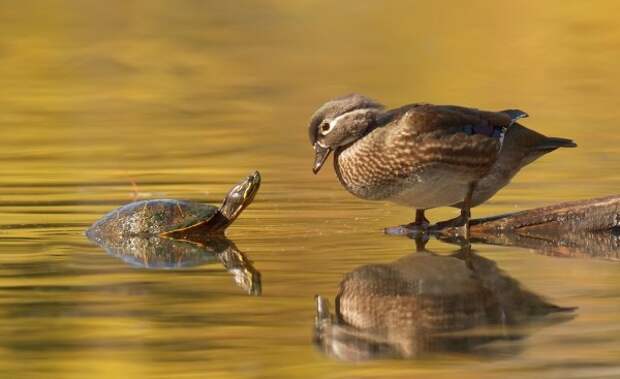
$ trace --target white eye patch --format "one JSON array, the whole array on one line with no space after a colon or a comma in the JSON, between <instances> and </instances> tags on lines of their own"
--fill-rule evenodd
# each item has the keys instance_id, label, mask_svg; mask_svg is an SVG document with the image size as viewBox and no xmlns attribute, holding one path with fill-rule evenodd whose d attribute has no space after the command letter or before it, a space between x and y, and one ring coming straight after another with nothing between
<instances>
[{"instance_id":1,"label":"white eye patch","mask_svg":"<svg viewBox=\"0 0 620 379\"><path fill-rule=\"evenodd\" d=\"M324 123L320 125L320 131L322 135L326 135L330 133L343 118L345 116L351 113L352 112L348 112L348 113L343 114L333 119L329 122L324 122Z\"/></svg>"},{"instance_id":2,"label":"white eye patch","mask_svg":"<svg viewBox=\"0 0 620 379\"><path fill-rule=\"evenodd\" d=\"M334 128L336 124L335 120L332 120L332 121L328 123L326 122L320 125L320 132L322 135L326 135L330 133Z\"/></svg>"},{"instance_id":3,"label":"white eye patch","mask_svg":"<svg viewBox=\"0 0 620 379\"><path fill-rule=\"evenodd\" d=\"M325 136L326 135L330 133L344 117L348 116L355 115L358 113L364 113L368 111L367 109L359 109L357 110L351 111L340 115L329 122L323 122L319 127L320 133Z\"/></svg>"}]
</instances>

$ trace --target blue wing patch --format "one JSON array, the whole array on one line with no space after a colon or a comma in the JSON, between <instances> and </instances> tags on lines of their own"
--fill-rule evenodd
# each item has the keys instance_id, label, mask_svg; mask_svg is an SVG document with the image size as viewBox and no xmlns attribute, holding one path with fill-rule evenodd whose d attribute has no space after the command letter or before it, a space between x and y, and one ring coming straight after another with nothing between
<instances>
[{"instance_id":1,"label":"blue wing patch","mask_svg":"<svg viewBox=\"0 0 620 379\"><path fill-rule=\"evenodd\" d=\"M504 110L500 112L506 114L511 118L511 121L510 125L514 124L516 121L522 118L527 118L529 115L527 113L517 109L507 109L509 110Z\"/></svg>"}]
</instances>

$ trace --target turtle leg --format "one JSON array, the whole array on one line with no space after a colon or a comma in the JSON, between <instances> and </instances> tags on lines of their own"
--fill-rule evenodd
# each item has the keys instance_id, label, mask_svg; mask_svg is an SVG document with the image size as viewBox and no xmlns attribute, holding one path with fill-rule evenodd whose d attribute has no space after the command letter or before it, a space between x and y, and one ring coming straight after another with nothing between
<instances>
[{"instance_id":1,"label":"turtle leg","mask_svg":"<svg viewBox=\"0 0 620 379\"><path fill-rule=\"evenodd\" d=\"M477 183L475 182L469 184L467 192L464 200L461 207L461 211L459 216L455 218L445 221L439 222L432 226L430 229L434 231L439 231L443 229L450 228L462 227L463 236L468 240L470 235L470 230L471 206L473 193L475 189Z\"/></svg>"},{"instance_id":2,"label":"turtle leg","mask_svg":"<svg viewBox=\"0 0 620 379\"><path fill-rule=\"evenodd\" d=\"M425 209L416 209L415 220L411 223L398 226L385 228L385 234L392 235L417 235L424 234L427 230L430 224L429 220L425 216Z\"/></svg>"}]
</instances>

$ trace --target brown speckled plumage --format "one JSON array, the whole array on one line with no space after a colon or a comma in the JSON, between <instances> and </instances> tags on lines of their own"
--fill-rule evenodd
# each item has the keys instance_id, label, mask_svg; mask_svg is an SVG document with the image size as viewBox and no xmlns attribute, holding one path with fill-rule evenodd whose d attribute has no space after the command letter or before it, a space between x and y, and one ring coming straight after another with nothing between
<instances>
[{"instance_id":1,"label":"brown speckled plumage","mask_svg":"<svg viewBox=\"0 0 620 379\"><path fill-rule=\"evenodd\" d=\"M527 116L524 112L513 110L494 112L456 106L421 104L414 104L387 111L379 104L363 96L354 94L333 100L323 105L312 117L309 135L317 153L314 171L318 172L330 151L334 151L334 167L340 182L349 192L363 199L376 200L387 200L421 209L426 209L443 206L458 206L465 210L487 200L501 188L525 165L542 155L559 147L575 146L571 140L546 137L517 124L515 120Z\"/></svg>"},{"instance_id":2,"label":"brown speckled plumage","mask_svg":"<svg viewBox=\"0 0 620 379\"><path fill-rule=\"evenodd\" d=\"M464 125L489 124L488 119L480 117L473 117L457 108L426 105L411 106L394 117L386 124L376 128L371 132L351 145L336 149L335 167L342 184L355 195L369 199L394 199L409 187L419 185L426 181L432 181L436 173L441 173L441 177L454 180L465 192L467 183L477 180L486 174L495 161L500 147L499 140L479 134L468 135L458 129ZM430 208L435 206L450 205L450 202L441 204L417 203L413 198L410 205L422 208ZM497 117L498 126L508 126L510 120ZM459 194L453 203L461 199L463 195Z\"/></svg>"},{"instance_id":3,"label":"brown speckled plumage","mask_svg":"<svg viewBox=\"0 0 620 379\"><path fill-rule=\"evenodd\" d=\"M472 206L480 205L489 199L502 188L507 185L514 176L524 167L542 156L551 152L561 147L576 147L575 143L569 139L550 137L545 136L516 123L507 130L499 156L488 174L483 177L478 183L472 199ZM460 204L456 204L453 206L460 206Z\"/></svg>"}]
</instances>

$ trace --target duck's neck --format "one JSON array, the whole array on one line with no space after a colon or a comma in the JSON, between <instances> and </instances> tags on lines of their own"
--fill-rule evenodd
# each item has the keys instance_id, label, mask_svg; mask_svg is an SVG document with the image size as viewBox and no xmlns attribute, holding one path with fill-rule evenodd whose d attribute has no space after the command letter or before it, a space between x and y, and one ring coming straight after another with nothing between
<instances>
[{"instance_id":1,"label":"duck's neck","mask_svg":"<svg viewBox=\"0 0 620 379\"><path fill-rule=\"evenodd\" d=\"M345 146L340 147L334 151L334 166L337 177L343 186L351 193L361 198L368 199L378 199L383 197L374 187L378 184L377 180L382 177L382 173L385 169L383 160L379 158L383 155L384 146L380 142L381 138L376 138L380 130L375 129L361 138Z\"/></svg>"}]
</instances>

